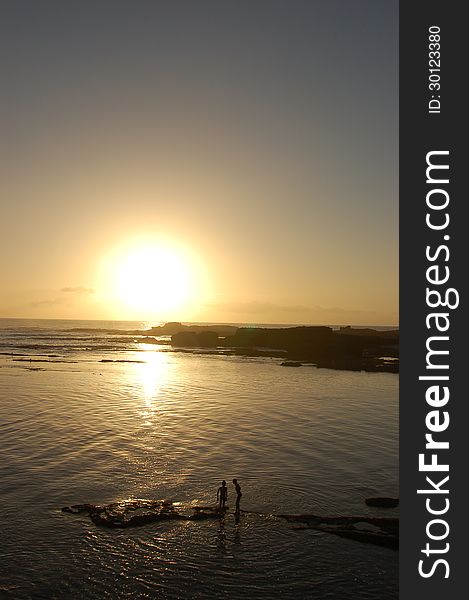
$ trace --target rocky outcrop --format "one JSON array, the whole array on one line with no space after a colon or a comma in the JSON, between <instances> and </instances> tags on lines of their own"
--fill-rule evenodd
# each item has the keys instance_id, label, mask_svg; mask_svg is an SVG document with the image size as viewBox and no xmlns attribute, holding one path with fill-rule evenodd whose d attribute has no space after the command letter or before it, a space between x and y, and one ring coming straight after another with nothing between
<instances>
[{"instance_id":1,"label":"rocky outcrop","mask_svg":"<svg viewBox=\"0 0 469 600\"><path fill-rule=\"evenodd\" d=\"M78 504L64 507L60 510L65 513L75 514L86 513L96 525L111 528L125 528L139 526L161 521L174 520L197 520L209 518L218 518L220 515L217 507L175 505L170 501L139 499L132 499L105 505L87 504Z\"/></svg>"},{"instance_id":2,"label":"rocky outcrop","mask_svg":"<svg viewBox=\"0 0 469 600\"><path fill-rule=\"evenodd\" d=\"M363 330L347 329L348 333L344 335L344 330L336 331L329 327L305 327L267 328L243 327L236 330L234 334L220 338L215 326L211 331L198 332L184 330L173 335L171 341L172 347L183 348L217 348L226 352L242 356L266 356L277 357L282 354L286 359L282 366L298 366L298 363L312 363L321 368L361 371L373 371L397 373L399 368L397 339L398 332L390 333L367 329Z\"/></svg>"},{"instance_id":3,"label":"rocky outcrop","mask_svg":"<svg viewBox=\"0 0 469 600\"><path fill-rule=\"evenodd\" d=\"M321 346L330 344L333 337L333 330L329 327L303 326L305 327L269 328L253 328L247 327L239 328L234 335L227 339L226 342L235 347L260 347L293 351L294 350L306 353L316 350Z\"/></svg>"},{"instance_id":4,"label":"rocky outcrop","mask_svg":"<svg viewBox=\"0 0 469 600\"><path fill-rule=\"evenodd\" d=\"M131 499L105 505L89 504L79 504L63 507L62 512L72 514L87 514L96 525L111 528L128 528L158 522L171 520L190 521L196 520L215 519L225 515L225 510L222 515L217 506L197 506L190 504L186 505L163 500ZM359 541L388 547L394 549L398 549L399 539L399 518L393 518L358 516L324 516L312 514L279 514L268 516L280 518L294 524L294 530L312 529ZM251 515L263 516L263 513L250 512ZM240 511L244 514L249 511Z\"/></svg>"},{"instance_id":5,"label":"rocky outcrop","mask_svg":"<svg viewBox=\"0 0 469 600\"><path fill-rule=\"evenodd\" d=\"M369 506L375 507L390 508L394 508L398 506L399 502L399 498L383 497L374 497L365 499L365 503Z\"/></svg>"},{"instance_id":6,"label":"rocky outcrop","mask_svg":"<svg viewBox=\"0 0 469 600\"><path fill-rule=\"evenodd\" d=\"M359 336L378 337L385 338L389 341L396 343L398 343L399 339L399 329L385 330L377 330L370 328L354 328L350 326L339 327L338 333L342 335L350 335Z\"/></svg>"},{"instance_id":7,"label":"rocky outcrop","mask_svg":"<svg viewBox=\"0 0 469 600\"><path fill-rule=\"evenodd\" d=\"M237 326L231 325L185 325L179 322L169 322L161 326L153 327L145 332L139 331L140 334L152 336L162 336L167 335L171 336L183 332L189 332L197 334L209 331L217 333L220 336L229 336L234 335L238 328Z\"/></svg>"},{"instance_id":8,"label":"rocky outcrop","mask_svg":"<svg viewBox=\"0 0 469 600\"><path fill-rule=\"evenodd\" d=\"M192 332L182 331L175 334L171 336L171 345L178 347L197 347L197 335Z\"/></svg>"},{"instance_id":9,"label":"rocky outcrop","mask_svg":"<svg viewBox=\"0 0 469 600\"><path fill-rule=\"evenodd\" d=\"M198 344L202 347L217 347L219 342L219 338L217 333L213 331L205 331L197 334L197 340Z\"/></svg>"},{"instance_id":10,"label":"rocky outcrop","mask_svg":"<svg viewBox=\"0 0 469 600\"><path fill-rule=\"evenodd\" d=\"M397 550L399 546L399 519L395 518L352 516L340 516L332 517L309 514L301 515L278 515L283 518L292 523L300 523L304 525L294 528L298 530L305 529L313 529L362 542L388 547Z\"/></svg>"},{"instance_id":11,"label":"rocky outcrop","mask_svg":"<svg viewBox=\"0 0 469 600\"><path fill-rule=\"evenodd\" d=\"M171 339L171 344L176 347L216 348L219 343L219 338L217 333L213 331L205 331L198 333L187 331L181 331L181 332L174 334Z\"/></svg>"}]
</instances>

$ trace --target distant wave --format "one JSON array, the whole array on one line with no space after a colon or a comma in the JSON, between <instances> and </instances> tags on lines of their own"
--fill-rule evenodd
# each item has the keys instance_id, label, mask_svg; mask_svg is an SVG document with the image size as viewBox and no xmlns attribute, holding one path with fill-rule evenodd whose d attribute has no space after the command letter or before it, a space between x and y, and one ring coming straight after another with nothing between
<instances>
[{"instance_id":1,"label":"distant wave","mask_svg":"<svg viewBox=\"0 0 469 600\"><path fill-rule=\"evenodd\" d=\"M61 330L64 331L74 333L74 332L87 333L95 333L116 334L117 332L121 334L134 335L138 332L140 334L147 330L134 330L136 329L130 330L115 329L103 328L70 328L72 329Z\"/></svg>"}]
</instances>

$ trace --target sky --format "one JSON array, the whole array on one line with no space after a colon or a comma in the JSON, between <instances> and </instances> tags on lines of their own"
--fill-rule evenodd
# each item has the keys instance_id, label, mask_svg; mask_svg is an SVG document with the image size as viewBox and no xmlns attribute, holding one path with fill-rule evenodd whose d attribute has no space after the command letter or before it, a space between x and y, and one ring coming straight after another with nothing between
<instances>
[{"instance_id":1,"label":"sky","mask_svg":"<svg viewBox=\"0 0 469 600\"><path fill-rule=\"evenodd\" d=\"M0 28L0 74L3 87L0 102L0 253L0 317L98 319L138 319L227 322L396 325L398 321L398 1L386 0L193 0L75 0L4 0Z\"/></svg>"}]
</instances>

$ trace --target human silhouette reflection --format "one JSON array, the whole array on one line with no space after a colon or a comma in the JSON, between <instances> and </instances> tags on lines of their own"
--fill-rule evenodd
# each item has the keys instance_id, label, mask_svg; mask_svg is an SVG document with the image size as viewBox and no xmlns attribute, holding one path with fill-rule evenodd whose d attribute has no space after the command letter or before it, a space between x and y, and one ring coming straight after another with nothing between
<instances>
[{"instance_id":1,"label":"human silhouette reflection","mask_svg":"<svg viewBox=\"0 0 469 600\"><path fill-rule=\"evenodd\" d=\"M226 541L226 537L225 524L224 519L221 518L219 522L218 536L217 543L218 549L223 557L225 555L227 554Z\"/></svg>"},{"instance_id":2,"label":"human silhouette reflection","mask_svg":"<svg viewBox=\"0 0 469 600\"><path fill-rule=\"evenodd\" d=\"M236 548L241 547L241 543L240 530L237 526L234 531L233 544L234 548Z\"/></svg>"}]
</instances>

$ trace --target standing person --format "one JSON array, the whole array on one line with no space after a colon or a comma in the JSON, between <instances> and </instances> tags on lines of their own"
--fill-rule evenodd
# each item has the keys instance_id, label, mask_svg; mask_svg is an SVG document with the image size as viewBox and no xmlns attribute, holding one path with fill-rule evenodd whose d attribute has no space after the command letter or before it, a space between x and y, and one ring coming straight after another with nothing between
<instances>
[{"instance_id":1,"label":"standing person","mask_svg":"<svg viewBox=\"0 0 469 600\"><path fill-rule=\"evenodd\" d=\"M219 501L219 511L221 512L225 510L225 505L227 498L227 491L226 482L227 481L223 480L221 485L218 489L217 494L217 501Z\"/></svg>"},{"instance_id":2,"label":"standing person","mask_svg":"<svg viewBox=\"0 0 469 600\"><path fill-rule=\"evenodd\" d=\"M242 495L241 488L236 478L232 480L235 487L236 493L237 495L236 499L236 503L235 514L239 515L240 511L240 502Z\"/></svg>"}]
</instances>

